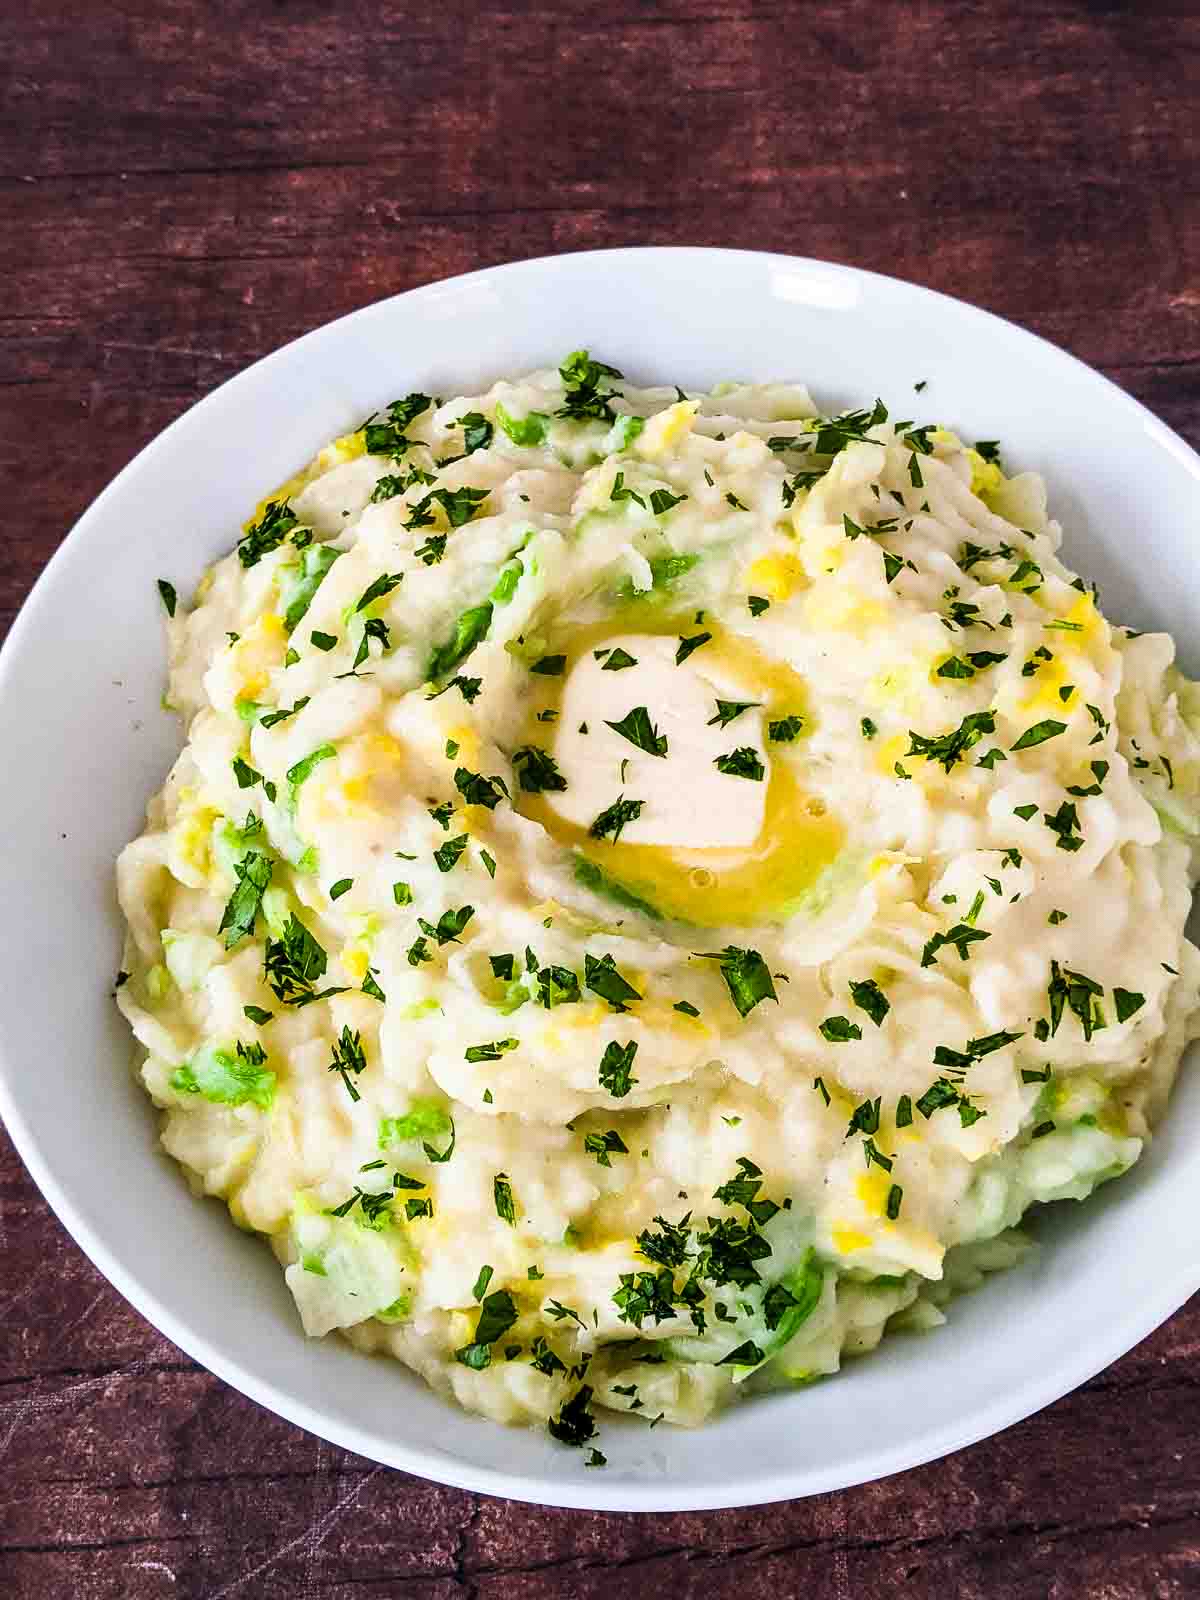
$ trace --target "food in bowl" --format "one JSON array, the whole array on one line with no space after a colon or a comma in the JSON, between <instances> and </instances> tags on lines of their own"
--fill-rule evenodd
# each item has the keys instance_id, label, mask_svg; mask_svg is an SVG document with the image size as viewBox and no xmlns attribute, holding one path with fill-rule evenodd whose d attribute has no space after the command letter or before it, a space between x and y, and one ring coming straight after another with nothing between
<instances>
[{"instance_id":1,"label":"food in bowl","mask_svg":"<svg viewBox=\"0 0 1200 1600\"><path fill-rule=\"evenodd\" d=\"M396 1357L471 1410L584 1444L599 1407L694 1425L738 1395L817 1380L897 1326L933 1327L950 1297L1029 1248L1017 1225L1031 1204L1084 1196L1137 1161L1197 1023L1198 953L1185 938L1200 812L1200 696L1174 666L1171 639L1110 626L1091 591L1061 561L1040 478L1005 473L998 448L873 406L822 416L799 383L725 384L706 394L636 386L578 351L560 366L453 401L408 393L267 497L185 608L166 579L172 707L186 720L187 744L117 870L129 935L117 998L138 1039L142 1082L164 1113L162 1142L194 1186L272 1242L306 1330Z\"/></svg>"}]
</instances>

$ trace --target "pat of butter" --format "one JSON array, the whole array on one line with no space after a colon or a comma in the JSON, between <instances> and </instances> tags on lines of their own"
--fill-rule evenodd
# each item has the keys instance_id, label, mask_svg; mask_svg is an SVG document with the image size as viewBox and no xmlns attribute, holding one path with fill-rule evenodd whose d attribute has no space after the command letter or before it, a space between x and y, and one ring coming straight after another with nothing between
<instances>
[{"instance_id":1,"label":"pat of butter","mask_svg":"<svg viewBox=\"0 0 1200 1600\"><path fill-rule=\"evenodd\" d=\"M677 665L678 637L630 634L608 640L609 651L624 650L638 664L611 671L588 650L575 664L564 687L554 755L567 785L565 792L545 794L546 803L564 820L585 828L620 797L643 803L640 815L622 828L620 842L681 848L749 848L759 836L763 825L768 778L757 780L721 773L714 762L740 748L753 747L764 769L768 769L761 709L750 707L726 726L708 724L717 714L716 700L753 700L753 693L735 680L714 647L702 646ZM645 707L657 734L667 739L666 756L650 755L606 724L621 721L636 707Z\"/></svg>"}]
</instances>

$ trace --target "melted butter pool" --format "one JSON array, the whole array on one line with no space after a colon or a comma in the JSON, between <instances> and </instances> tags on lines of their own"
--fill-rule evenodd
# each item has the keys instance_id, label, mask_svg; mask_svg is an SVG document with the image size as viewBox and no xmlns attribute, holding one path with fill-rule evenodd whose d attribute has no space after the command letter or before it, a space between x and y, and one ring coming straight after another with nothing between
<instances>
[{"instance_id":1,"label":"melted butter pool","mask_svg":"<svg viewBox=\"0 0 1200 1600\"><path fill-rule=\"evenodd\" d=\"M813 725L804 683L790 667L766 657L746 640L728 634L710 619L697 623L692 616L637 623L626 632L611 620L574 629L556 648L567 657L562 677L533 679L538 687L525 735L527 742L552 752L567 783L565 792L514 793L517 808L565 846L592 861L610 880L671 918L708 926L781 920L841 851L844 829L802 782L804 732L793 744L769 742L767 723L800 714L806 731ZM655 730L669 740L666 757L651 755L606 726L644 704ZM643 801L642 813L614 839L592 837L590 826L602 810L621 798ZM750 748L766 768L761 781L724 774L715 767L715 755ZM725 725L714 723L718 699L755 704ZM702 633L713 637L676 665L678 641ZM601 670L617 650L634 659L636 667ZM536 720L546 710L557 714L551 722Z\"/></svg>"}]
</instances>

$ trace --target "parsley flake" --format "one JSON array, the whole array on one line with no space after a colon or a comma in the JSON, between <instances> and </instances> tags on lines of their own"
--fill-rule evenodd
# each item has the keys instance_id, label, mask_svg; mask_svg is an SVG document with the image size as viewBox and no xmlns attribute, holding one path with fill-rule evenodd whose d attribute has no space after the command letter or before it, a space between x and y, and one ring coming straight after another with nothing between
<instances>
[{"instance_id":1,"label":"parsley flake","mask_svg":"<svg viewBox=\"0 0 1200 1600\"><path fill-rule=\"evenodd\" d=\"M748 746L738 748L731 752L715 759L714 764L719 772L726 775L734 776L754 781L763 781L766 770L757 750Z\"/></svg>"},{"instance_id":2,"label":"parsley flake","mask_svg":"<svg viewBox=\"0 0 1200 1600\"><path fill-rule=\"evenodd\" d=\"M637 706L618 722L605 722L611 729L648 754L660 757L666 757L668 746L667 737L658 734L650 719L647 707Z\"/></svg>"},{"instance_id":3,"label":"parsley flake","mask_svg":"<svg viewBox=\"0 0 1200 1600\"><path fill-rule=\"evenodd\" d=\"M637 1041L630 1041L623 1046L612 1040L606 1047L599 1066L599 1083L613 1098L624 1098L637 1081L632 1075L632 1065L638 1049Z\"/></svg>"},{"instance_id":4,"label":"parsley flake","mask_svg":"<svg viewBox=\"0 0 1200 1600\"><path fill-rule=\"evenodd\" d=\"M603 838L611 834L614 843L618 840L624 826L639 817L645 802L638 800L626 800L623 795L598 815L589 827L589 836L596 838Z\"/></svg>"},{"instance_id":5,"label":"parsley flake","mask_svg":"<svg viewBox=\"0 0 1200 1600\"><path fill-rule=\"evenodd\" d=\"M779 1002L772 976L761 954L755 950L730 946L719 952L695 952L699 958L717 961L734 1005L740 1016L745 1017L764 999Z\"/></svg>"}]
</instances>

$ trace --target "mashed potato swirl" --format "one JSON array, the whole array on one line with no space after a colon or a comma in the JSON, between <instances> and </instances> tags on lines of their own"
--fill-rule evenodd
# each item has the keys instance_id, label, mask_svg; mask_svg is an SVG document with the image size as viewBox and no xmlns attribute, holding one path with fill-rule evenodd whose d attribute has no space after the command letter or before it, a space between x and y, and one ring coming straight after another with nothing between
<instances>
[{"instance_id":1,"label":"mashed potato swirl","mask_svg":"<svg viewBox=\"0 0 1200 1600\"><path fill-rule=\"evenodd\" d=\"M186 723L187 744L117 868L128 939L118 1001L138 1040L141 1080L164 1114L162 1141L194 1185L272 1243L309 1335L341 1330L361 1349L391 1353L466 1407L502 1422L541 1422L568 1445L591 1439L596 1406L694 1424L739 1393L815 1380L901 1322L932 1327L949 1297L1028 1248L1016 1226L1031 1204L1083 1197L1136 1162L1197 1024L1198 952L1185 938L1200 821L1197 689L1175 669L1171 639L1115 628L1058 554L1061 534L1036 475L1006 476L997 450L874 406L822 417L800 384L640 389L578 351L559 367L448 402L410 393L331 446L257 508L233 550L170 617L170 703Z\"/></svg>"}]
</instances>

